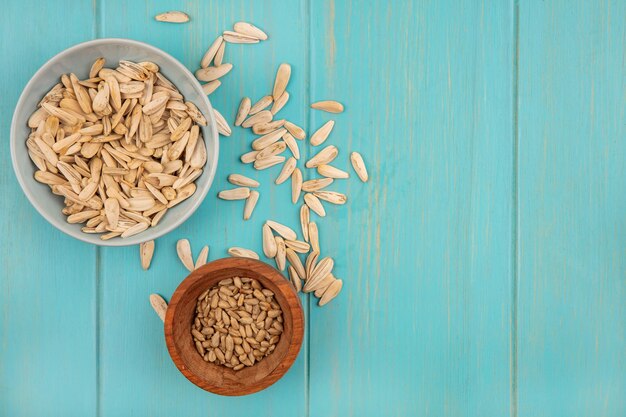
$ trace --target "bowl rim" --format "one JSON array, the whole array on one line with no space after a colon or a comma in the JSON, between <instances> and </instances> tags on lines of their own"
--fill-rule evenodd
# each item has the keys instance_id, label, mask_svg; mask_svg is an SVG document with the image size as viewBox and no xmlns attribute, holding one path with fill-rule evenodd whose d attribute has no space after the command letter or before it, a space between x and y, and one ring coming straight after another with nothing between
<instances>
[{"instance_id":1,"label":"bowl rim","mask_svg":"<svg viewBox=\"0 0 626 417\"><path fill-rule=\"evenodd\" d=\"M304 339L305 325L304 309L298 293L280 271L267 263L260 260L240 257L227 257L212 261L193 271L181 281L170 298L164 321L164 337L169 355L178 370L191 382L206 391L225 396L237 396L253 394L267 388L275 383L285 375L295 362L301 350ZM187 291L199 281L208 276L203 270L209 273L231 268L252 269L252 265L266 271L258 273L264 278L272 282L277 286L287 300L287 306L281 305L281 309L287 307L291 310L293 331L287 351L279 364L267 375L250 388L231 389L211 384L188 368L183 360L174 340L174 321L175 311ZM292 294L287 295L282 288L290 288Z\"/></svg>"},{"instance_id":2,"label":"bowl rim","mask_svg":"<svg viewBox=\"0 0 626 417\"><path fill-rule=\"evenodd\" d=\"M13 169L23 193L38 213L57 229L67 235L84 242L99 246L106 246L113 247L134 245L164 236L181 225L194 213L204 200L214 181L219 160L219 138L212 105L193 74L180 61L161 49L143 42L124 38L100 38L76 44L58 53L46 61L31 77L23 89L15 106L12 118L10 132L10 150ZM214 161L211 168L204 170L203 175L208 175L208 181L204 189L198 190L190 198L188 209L170 225L149 235L150 228L146 231L124 239L116 238L108 240L90 239L88 234L64 227L65 222L60 222L48 213L48 210L31 197L31 193L26 191L26 181L35 181L31 176L28 180L18 171L17 148L18 115L23 112L27 96L34 87L36 79L51 68L58 61L78 49L112 43L123 45L130 45L145 49L167 59L185 75L191 81L191 85L198 93L202 100L209 110L209 114L204 115L209 121L207 128L214 138L213 145L210 150L205 137L205 146L207 146L207 154L213 155Z\"/></svg>"}]
</instances>

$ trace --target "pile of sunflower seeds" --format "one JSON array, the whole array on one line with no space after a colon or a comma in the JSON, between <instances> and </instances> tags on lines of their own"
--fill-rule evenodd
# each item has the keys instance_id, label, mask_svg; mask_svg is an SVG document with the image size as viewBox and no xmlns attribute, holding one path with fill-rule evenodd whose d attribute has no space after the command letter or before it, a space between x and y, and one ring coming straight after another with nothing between
<instances>
[{"instance_id":1,"label":"pile of sunflower seeds","mask_svg":"<svg viewBox=\"0 0 626 417\"><path fill-rule=\"evenodd\" d=\"M67 216L68 223L84 223L83 233L102 233L101 240L132 236L157 225L168 209L190 197L196 190L195 180L201 175L207 159L206 148L199 126L208 124L205 118L193 103L186 102L176 87L159 72L159 67L151 62L120 61L117 68L105 68L105 58L99 58L92 64L88 79L82 80L72 73L62 75L61 81L48 92L27 122L32 131L26 142L30 158L38 169L33 176L37 181L48 185L54 194L64 197L65 208L61 211Z\"/></svg>"},{"instance_id":2,"label":"pile of sunflower seeds","mask_svg":"<svg viewBox=\"0 0 626 417\"><path fill-rule=\"evenodd\" d=\"M283 314L278 303L274 299L274 292L264 288L256 279L235 277L220 281L217 285L203 292L198 298L195 316L191 331L196 348L205 361L229 367L236 371L259 362L274 351L283 331Z\"/></svg>"}]
</instances>

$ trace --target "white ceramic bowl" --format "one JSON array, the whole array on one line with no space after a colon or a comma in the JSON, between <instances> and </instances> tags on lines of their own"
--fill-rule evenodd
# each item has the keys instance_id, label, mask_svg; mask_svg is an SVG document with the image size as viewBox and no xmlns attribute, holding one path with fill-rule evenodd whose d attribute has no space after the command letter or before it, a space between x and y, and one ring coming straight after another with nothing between
<instances>
[{"instance_id":1,"label":"white ceramic bowl","mask_svg":"<svg viewBox=\"0 0 626 417\"><path fill-rule=\"evenodd\" d=\"M210 102L192 73L173 57L159 49L141 42L125 39L99 39L76 45L56 55L38 70L26 86L19 99L12 120L10 141L13 166L18 180L29 201L46 220L63 232L80 240L98 245L111 246L121 246L132 245L157 238L169 232L184 222L199 206L207 194L215 175L218 160L219 144L216 124ZM30 131L27 121L44 95L59 81L62 74L73 72L81 79L85 79L94 60L100 57L106 57L106 67L116 67L119 60L142 61L153 61L160 67L160 72L175 84L186 100L194 103L207 119L207 126L201 128L207 150L207 161L203 174L196 180L197 190L191 197L169 210L156 227L149 228L143 232L125 239L115 238L105 241L101 240L98 234L86 234L81 231L82 224L69 224L61 211L64 206L62 197L53 194L48 186L37 182L33 178L36 168L29 157L25 143Z\"/></svg>"}]
</instances>

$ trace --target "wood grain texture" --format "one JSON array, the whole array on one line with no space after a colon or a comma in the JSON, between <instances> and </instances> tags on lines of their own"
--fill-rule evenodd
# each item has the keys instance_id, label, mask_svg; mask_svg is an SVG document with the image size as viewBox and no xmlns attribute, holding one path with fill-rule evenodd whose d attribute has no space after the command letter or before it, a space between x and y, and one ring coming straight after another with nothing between
<instances>
[{"instance_id":1,"label":"wood grain texture","mask_svg":"<svg viewBox=\"0 0 626 417\"><path fill-rule=\"evenodd\" d=\"M95 248L68 237L47 223L28 202L18 185L11 164L9 152L9 130L14 107L23 88L37 69L56 53L76 43L91 38L93 31L93 11L89 3L77 4L63 14L63 22L73 30L60 30L48 20L61 17L53 3L27 2L5 2L0 13L0 42L4 63L0 71L0 130L3 151L0 166L0 325L0 416L94 416L96 403L95 296L96 275Z\"/></svg>"},{"instance_id":2,"label":"wood grain texture","mask_svg":"<svg viewBox=\"0 0 626 417\"><path fill-rule=\"evenodd\" d=\"M577 415L582 416L620 416L626 414L626 262L624 255L626 230L624 219L626 178L626 75L625 71L626 5L622 0L598 3L571 2L520 2L519 113L519 220L520 224L519 281L519 416Z\"/></svg>"},{"instance_id":3,"label":"wood grain texture","mask_svg":"<svg viewBox=\"0 0 626 417\"><path fill-rule=\"evenodd\" d=\"M187 222L164 238L158 239L151 269L147 273L141 270L138 261L138 248L106 249L102 251L100 300L102 322L100 326L100 414L106 417L131 413L138 415L169 416L176 414L200 415L225 413L230 416L246 416L261 403L258 416L305 416L305 359L306 341L297 361L281 381L261 392L235 400L208 393L192 385L175 367L168 355L162 332L162 325L147 303L149 293L158 292L168 299L187 272L176 257L175 242L182 237L189 238L195 258L204 245L210 245L209 260L227 256L226 248L233 246L249 247L261 252L261 226L267 218L279 219L294 228L298 223L298 211L291 206L289 183L277 188L272 184L281 167L259 172L239 161L239 156L247 150L254 135L248 130L233 127L233 136L221 139L219 164L215 182L204 203ZM250 20L269 33L269 41L254 45L226 45L224 61L233 63L234 69L222 79L222 86L209 97L212 103L232 125L238 103L245 94L254 101L271 92L276 68L283 61L294 64L289 90L292 100L280 113L298 123L306 121L306 27L296 23L286 24L293 16L306 16L304 6L298 2L205 1L201 2L171 1L137 1L107 0L101 7L101 37L126 37L151 43L171 54L192 70L196 69L206 49L217 36L240 20ZM251 220L243 222L243 202L229 202L216 199L217 191L232 187L226 179L230 173L239 173L261 181L261 195ZM187 25L175 25L155 22L153 16L163 10L185 10L192 18Z\"/></svg>"},{"instance_id":4,"label":"wood grain texture","mask_svg":"<svg viewBox=\"0 0 626 417\"><path fill-rule=\"evenodd\" d=\"M249 395L267 388L284 375L293 363L301 349L304 332L304 315L301 303L298 295L293 287L278 270L261 261L252 259L228 257L213 261L195 270L181 282L175 291L167 308L167 313L164 325L166 345L171 356L178 369L193 383L210 392L222 395L235 396ZM225 367L206 362L198 353L190 332L191 326L196 316L196 305L201 294L224 280L235 277L250 278L258 281L262 287L274 292L274 299L281 307L284 330L274 351L250 368L244 368L236 372Z\"/></svg>"},{"instance_id":5,"label":"wood grain texture","mask_svg":"<svg viewBox=\"0 0 626 417\"><path fill-rule=\"evenodd\" d=\"M346 105L345 113L336 116L313 111L311 126L319 126L331 118L337 122L327 144L337 144L341 151L336 166L347 169L350 150L362 152L370 174L370 182L364 185L354 178L332 186L350 196L346 207L330 207L328 218L318 220L322 251L337 258L336 275L344 280L343 292L325 308L311 306L310 335L311 416L435 415L442 416L506 415L510 409L510 320L513 127L512 117L513 11L510 5L448 2L405 2L401 8L384 1L370 2L366 8L355 1L311 2L312 63L311 100L337 99Z\"/></svg>"},{"instance_id":6,"label":"wood grain texture","mask_svg":"<svg viewBox=\"0 0 626 417\"><path fill-rule=\"evenodd\" d=\"M0 416L214 416L483 416L622 416L626 414L626 281L624 213L626 115L626 5L623 1L585 2L509 0L503 2L304 0L297 1L97 0L90 2L8 0L0 13L0 42L4 63L0 68L0 134L7 145L11 114L23 86L45 60L70 45L96 37L125 37L155 44L195 71L206 48L221 31L244 19L255 23L269 34L269 41L254 45L227 45L224 60L235 65L210 100L232 124L240 98L247 94L253 102L271 92L278 64L291 63L290 101L280 114L311 133L331 118L337 122L325 145L336 144L341 152L333 165L351 172L352 179L335 181L331 188L349 195L346 206L325 205L328 217L311 216L318 223L323 254L333 257L344 288L337 298L321 309L308 297L302 298L307 328L301 354L285 376L266 390L240 399L211 395L189 383L170 360L163 336L163 324L149 306L148 295L156 291L168 300L187 272L176 257L175 241L189 238L195 256L208 243L210 260L224 257L229 246L247 247L261 253L261 224L271 218L299 230L298 207L290 204L290 184L274 185L280 166L257 172L237 159L249 148L253 135L239 127L222 140L217 178L207 200L185 224L158 241L150 271L141 271L138 247L97 249L61 235L31 208L15 181L6 146L0 170ZM215 196L233 172L260 180L261 197L250 221L242 221L243 203L219 201ZM349 165L349 152L361 152L371 175L367 185L358 181ZM191 22L181 25L154 22L154 14L176 9L189 13ZM309 102L335 98L347 107L338 115L308 109ZM301 145L301 162L318 151ZM306 169L305 181L317 175Z\"/></svg>"}]
</instances>

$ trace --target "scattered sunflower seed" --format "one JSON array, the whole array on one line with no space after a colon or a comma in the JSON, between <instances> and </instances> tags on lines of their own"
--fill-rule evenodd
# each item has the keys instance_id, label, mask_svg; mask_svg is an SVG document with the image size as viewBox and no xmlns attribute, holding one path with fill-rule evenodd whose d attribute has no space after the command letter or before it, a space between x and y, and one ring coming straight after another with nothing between
<instances>
[{"instance_id":1,"label":"scattered sunflower seed","mask_svg":"<svg viewBox=\"0 0 626 417\"><path fill-rule=\"evenodd\" d=\"M317 225L315 222L310 222L308 225L308 229L309 241L311 245L312 251L320 253L319 238L319 233Z\"/></svg>"},{"instance_id":2,"label":"scattered sunflower seed","mask_svg":"<svg viewBox=\"0 0 626 417\"><path fill-rule=\"evenodd\" d=\"M368 173L362 157L358 152L352 152L350 157L352 165L357 175L363 183L368 181Z\"/></svg>"},{"instance_id":3,"label":"scattered sunflower seed","mask_svg":"<svg viewBox=\"0 0 626 417\"><path fill-rule=\"evenodd\" d=\"M215 40L209 47L205 53L201 61L201 68L208 68L213 60L218 50L223 42L223 36L218 36Z\"/></svg>"},{"instance_id":4,"label":"scattered sunflower seed","mask_svg":"<svg viewBox=\"0 0 626 417\"><path fill-rule=\"evenodd\" d=\"M323 149L310 159L306 162L305 166L308 168L312 168L316 167L320 165L327 165L337 157L338 153L338 149L332 145L330 145Z\"/></svg>"},{"instance_id":5,"label":"scattered sunflower seed","mask_svg":"<svg viewBox=\"0 0 626 417\"><path fill-rule=\"evenodd\" d=\"M291 122L287 121L285 121L284 125L287 130L297 139L302 140L306 137L306 134L304 130L300 127Z\"/></svg>"},{"instance_id":6,"label":"scattered sunflower seed","mask_svg":"<svg viewBox=\"0 0 626 417\"><path fill-rule=\"evenodd\" d=\"M347 199L346 195L338 192L330 191L317 191L313 193L318 199L326 201L333 204L342 205L346 203Z\"/></svg>"},{"instance_id":7,"label":"scattered sunflower seed","mask_svg":"<svg viewBox=\"0 0 626 417\"><path fill-rule=\"evenodd\" d=\"M218 197L225 200L240 200L247 199L250 194L250 189L246 187L239 187L234 189L224 190L219 192Z\"/></svg>"},{"instance_id":8,"label":"scattered sunflower seed","mask_svg":"<svg viewBox=\"0 0 626 417\"><path fill-rule=\"evenodd\" d=\"M279 175L276 179L275 182L277 185L281 184L287 180L292 174L296 167L297 160L295 158L291 157L285 163Z\"/></svg>"},{"instance_id":9,"label":"scattered sunflower seed","mask_svg":"<svg viewBox=\"0 0 626 417\"><path fill-rule=\"evenodd\" d=\"M268 110L263 110L258 113L249 117L241 123L241 127L248 128L256 124L263 123L267 123L271 121L273 117L272 113Z\"/></svg>"},{"instance_id":10,"label":"scattered sunflower seed","mask_svg":"<svg viewBox=\"0 0 626 417\"><path fill-rule=\"evenodd\" d=\"M273 97L270 95L268 95L263 97L253 105L252 106L249 111L249 115L253 115L267 108L273 101Z\"/></svg>"},{"instance_id":11,"label":"scattered sunflower seed","mask_svg":"<svg viewBox=\"0 0 626 417\"><path fill-rule=\"evenodd\" d=\"M284 238L290 240L297 240L297 235L295 231L287 226L272 220L267 220L266 223L269 227L279 234Z\"/></svg>"},{"instance_id":12,"label":"scattered sunflower seed","mask_svg":"<svg viewBox=\"0 0 626 417\"><path fill-rule=\"evenodd\" d=\"M151 294L149 298L152 307L162 321L164 322L168 305L164 299L160 295L156 294Z\"/></svg>"},{"instance_id":13,"label":"scattered sunflower seed","mask_svg":"<svg viewBox=\"0 0 626 417\"><path fill-rule=\"evenodd\" d=\"M184 23L190 21L189 17L186 13L178 11L167 11L169 12L162 13L155 16L155 20L163 22L174 23Z\"/></svg>"},{"instance_id":14,"label":"scattered sunflower seed","mask_svg":"<svg viewBox=\"0 0 626 417\"><path fill-rule=\"evenodd\" d=\"M340 179L344 179L349 178L349 173L337 168L330 165L317 165L317 172L321 175L328 178Z\"/></svg>"},{"instance_id":15,"label":"scattered sunflower seed","mask_svg":"<svg viewBox=\"0 0 626 417\"><path fill-rule=\"evenodd\" d=\"M249 220L258 201L260 195L258 191L254 190L251 190L250 193L249 197L246 199L244 209L244 214L243 216L244 220Z\"/></svg>"},{"instance_id":16,"label":"scattered sunflower seed","mask_svg":"<svg viewBox=\"0 0 626 417\"><path fill-rule=\"evenodd\" d=\"M241 257L255 259L259 260L259 257L257 253L251 250L239 247L232 247L228 249L228 252L231 256L236 257Z\"/></svg>"},{"instance_id":17,"label":"scattered sunflower seed","mask_svg":"<svg viewBox=\"0 0 626 417\"><path fill-rule=\"evenodd\" d=\"M340 103L336 101L328 100L326 101L321 101L311 104L311 108L328 112L333 113L340 113L344 111L344 106Z\"/></svg>"},{"instance_id":18,"label":"scattered sunflower seed","mask_svg":"<svg viewBox=\"0 0 626 417\"><path fill-rule=\"evenodd\" d=\"M318 129L310 138L310 142L312 146L317 146L325 142L332 130L334 126L335 122L331 119Z\"/></svg>"},{"instance_id":19,"label":"scattered sunflower seed","mask_svg":"<svg viewBox=\"0 0 626 417\"><path fill-rule=\"evenodd\" d=\"M309 180L302 183L302 191L307 192L312 192L320 190L332 184L334 180L331 178L321 178L317 179Z\"/></svg>"},{"instance_id":20,"label":"scattered sunflower seed","mask_svg":"<svg viewBox=\"0 0 626 417\"><path fill-rule=\"evenodd\" d=\"M298 200L301 193L302 186L303 182L302 177L302 173L299 168L295 168L292 174L291 180L292 182L292 203L295 204Z\"/></svg>"},{"instance_id":21,"label":"scattered sunflower seed","mask_svg":"<svg viewBox=\"0 0 626 417\"><path fill-rule=\"evenodd\" d=\"M281 95L285 92L286 87L289 81L291 73L291 67L288 63L283 63L278 68L275 80L272 94L274 99L275 100L279 99Z\"/></svg>"},{"instance_id":22,"label":"scattered sunflower seed","mask_svg":"<svg viewBox=\"0 0 626 417\"><path fill-rule=\"evenodd\" d=\"M148 270L149 269L154 252L155 244L154 240L144 242L140 244L140 253L141 265L144 270Z\"/></svg>"},{"instance_id":23,"label":"scattered sunflower seed","mask_svg":"<svg viewBox=\"0 0 626 417\"><path fill-rule=\"evenodd\" d=\"M228 180L231 184L240 186L245 187L252 187L257 188L260 184L259 182L255 180L245 176L238 174L231 174L228 176Z\"/></svg>"},{"instance_id":24,"label":"scattered sunflower seed","mask_svg":"<svg viewBox=\"0 0 626 417\"><path fill-rule=\"evenodd\" d=\"M248 115L251 107L251 102L249 98L248 97L244 97L241 101L238 109L235 121L235 126L240 126L245 119Z\"/></svg>"},{"instance_id":25,"label":"scattered sunflower seed","mask_svg":"<svg viewBox=\"0 0 626 417\"><path fill-rule=\"evenodd\" d=\"M343 283L341 279L335 279L326 289L323 294L318 304L320 307L326 304L336 297L342 289Z\"/></svg>"},{"instance_id":26,"label":"scattered sunflower seed","mask_svg":"<svg viewBox=\"0 0 626 417\"><path fill-rule=\"evenodd\" d=\"M309 240L309 231L308 227L310 220L310 211L309 207L305 204L303 204L300 209L300 216L301 228L304 239L307 243Z\"/></svg>"},{"instance_id":27,"label":"scattered sunflower seed","mask_svg":"<svg viewBox=\"0 0 626 417\"><path fill-rule=\"evenodd\" d=\"M260 40L267 40L268 38L267 34L257 27L250 23L246 22L237 22L234 26L234 30L239 33L256 38Z\"/></svg>"},{"instance_id":28,"label":"scattered sunflower seed","mask_svg":"<svg viewBox=\"0 0 626 417\"><path fill-rule=\"evenodd\" d=\"M179 239L176 246L178 256L183 264L191 273L195 268L192 255L190 243L187 239Z\"/></svg>"},{"instance_id":29,"label":"scattered sunflower seed","mask_svg":"<svg viewBox=\"0 0 626 417\"><path fill-rule=\"evenodd\" d=\"M304 196L304 200L307 206L317 214L321 217L325 217L326 213L324 208L321 202L315 195L310 193L306 193Z\"/></svg>"},{"instance_id":30,"label":"scattered sunflower seed","mask_svg":"<svg viewBox=\"0 0 626 417\"><path fill-rule=\"evenodd\" d=\"M204 246L198 256L194 265L194 270L206 264L208 257L209 252L209 248L208 246Z\"/></svg>"},{"instance_id":31,"label":"scattered sunflower seed","mask_svg":"<svg viewBox=\"0 0 626 417\"><path fill-rule=\"evenodd\" d=\"M276 242L273 235L270 227L266 224L264 224L262 229L263 233L263 249L265 256L269 258L273 258L276 256L277 250Z\"/></svg>"}]
</instances>

